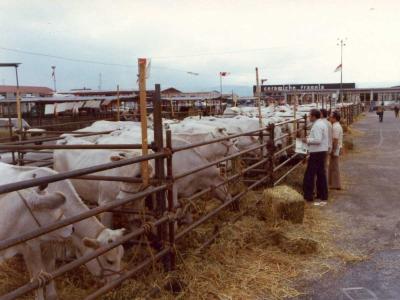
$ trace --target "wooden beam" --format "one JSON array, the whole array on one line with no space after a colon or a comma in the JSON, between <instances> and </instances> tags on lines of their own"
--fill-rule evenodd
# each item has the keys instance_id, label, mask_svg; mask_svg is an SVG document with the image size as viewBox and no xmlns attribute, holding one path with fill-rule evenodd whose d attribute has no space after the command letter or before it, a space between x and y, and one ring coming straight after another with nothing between
<instances>
[{"instance_id":1,"label":"wooden beam","mask_svg":"<svg viewBox=\"0 0 400 300\"><path fill-rule=\"evenodd\" d=\"M147 125L147 112L146 89L146 68L147 60L144 58L138 58L139 78L139 98L140 112L141 128L142 150L142 155L148 155L148 148ZM143 182L146 186L149 183L148 161L142 161L141 164L141 170Z\"/></svg>"}]
</instances>

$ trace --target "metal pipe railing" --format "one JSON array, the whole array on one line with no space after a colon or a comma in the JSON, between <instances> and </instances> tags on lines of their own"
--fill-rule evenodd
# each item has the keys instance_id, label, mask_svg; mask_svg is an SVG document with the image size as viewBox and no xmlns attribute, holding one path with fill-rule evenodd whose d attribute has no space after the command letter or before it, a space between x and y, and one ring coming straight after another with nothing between
<instances>
[{"instance_id":1,"label":"metal pipe railing","mask_svg":"<svg viewBox=\"0 0 400 300\"><path fill-rule=\"evenodd\" d=\"M50 273L50 277L54 279L59 277L72 270L107 252L112 249L117 247L130 240L146 232L144 228L140 228L131 233L126 234L116 241L106 245L100 247L89 254L83 256L67 264L62 266L54 272ZM41 284L46 284L51 280L47 279L40 281L36 279L26 284L7 294L0 297L0 300L12 300L22 296L36 289L40 288ZM168 217L164 217L154 222L154 226L158 226L164 222L168 221Z\"/></svg>"},{"instance_id":2,"label":"metal pipe railing","mask_svg":"<svg viewBox=\"0 0 400 300\"><path fill-rule=\"evenodd\" d=\"M138 157L107 163L91 167L60 173L54 175L37 178L3 185L0 186L0 194L19 190L40 185L80 176L88 174L115 168L153 159L167 156L161 151L160 153L156 153Z\"/></svg>"},{"instance_id":3,"label":"metal pipe railing","mask_svg":"<svg viewBox=\"0 0 400 300\"><path fill-rule=\"evenodd\" d=\"M202 166L188 171L175 176L174 177L175 180L179 179L192 174L208 168L214 166L219 163L238 157L243 154L254 151L266 146L268 144L266 143L250 148L231 155L220 159Z\"/></svg>"},{"instance_id":4,"label":"metal pipe railing","mask_svg":"<svg viewBox=\"0 0 400 300\"><path fill-rule=\"evenodd\" d=\"M141 198L158 191L165 190L167 187L167 185L163 185L158 187L150 189L146 191L140 192L131 197L127 199L114 201L108 204L102 205L72 217L66 218L60 221L51 224L47 226L41 227L19 236L0 241L0 251L7 249L13 246L30 240L42 235L53 231L58 229L78 222L83 220L126 204Z\"/></svg>"}]
</instances>

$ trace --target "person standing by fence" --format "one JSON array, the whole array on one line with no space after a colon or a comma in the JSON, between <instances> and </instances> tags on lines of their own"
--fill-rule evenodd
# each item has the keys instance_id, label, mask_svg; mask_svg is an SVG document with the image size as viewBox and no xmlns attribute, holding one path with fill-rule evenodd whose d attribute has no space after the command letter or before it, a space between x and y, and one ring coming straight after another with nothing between
<instances>
[{"instance_id":1,"label":"person standing by fence","mask_svg":"<svg viewBox=\"0 0 400 300\"><path fill-rule=\"evenodd\" d=\"M306 170L303 181L303 187L304 199L307 201L313 201L314 199L315 178L317 178L317 199L324 201L328 201L328 192L327 175L325 167L325 162L329 146L328 135L328 127L321 118L321 112L315 108L310 111L310 120L313 124L309 136L303 140L308 144L309 154L310 154Z\"/></svg>"},{"instance_id":2,"label":"person standing by fence","mask_svg":"<svg viewBox=\"0 0 400 300\"><path fill-rule=\"evenodd\" d=\"M398 106L396 104L394 108L395 116L397 118L399 118L399 112L400 110Z\"/></svg>"},{"instance_id":3,"label":"person standing by fence","mask_svg":"<svg viewBox=\"0 0 400 300\"><path fill-rule=\"evenodd\" d=\"M343 142L343 130L340 124L340 113L335 111L331 115L331 119L333 131L333 136L332 151L330 155L329 168L328 180L330 188L340 190L341 188L340 174L339 163L339 158L342 150Z\"/></svg>"}]
</instances>

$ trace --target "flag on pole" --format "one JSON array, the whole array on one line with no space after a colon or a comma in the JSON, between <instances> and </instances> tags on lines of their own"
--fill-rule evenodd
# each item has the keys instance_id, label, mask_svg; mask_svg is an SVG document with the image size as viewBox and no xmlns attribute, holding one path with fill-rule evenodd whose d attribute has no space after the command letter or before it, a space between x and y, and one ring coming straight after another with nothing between
<instances>
[{"instance_id":1,"label":"flag on pole","mask_svg":"<svg viewBox=\"0 0 400 300\"><path fill-rule=\"evenodd\" d=\"M55 66L50 67L52 68L52 79L55 79Z\"/></svg>"},{"instance_id":2,"label":"flag on pole","mask_svg":"<svg viewBox=\"0 0 400 300\"><path fill-rule=\"evenodd\" d=\"M338 65L334 71L335 72L341 71L342 69L342 64L341 64L339 65Z\"/></svg>"},{"instance_id":3,"label":"flag on pole","mask_svg":"<svg viewBox=\"0 0 400 300\"><path fill-rule=\"evenodd\" d=\"M230 73L228 72L220 72L220 76L224 77L230 75Z\"/></svg>"}]
</instances>

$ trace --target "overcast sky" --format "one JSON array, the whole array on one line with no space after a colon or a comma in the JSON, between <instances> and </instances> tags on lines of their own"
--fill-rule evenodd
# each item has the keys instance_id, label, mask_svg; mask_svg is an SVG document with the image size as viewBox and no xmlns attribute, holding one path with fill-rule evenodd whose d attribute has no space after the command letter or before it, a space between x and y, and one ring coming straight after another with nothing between
<instances>
[{"instance_id":1,"label":"overcast sky","mask_svg":"<svg viewBox=\"0 0 400 300\"><path fill-rule=\"evenodd\" d=\"M86 87L97 89L101 72L103 89L114 88L118 83L123 89L136 87L137 57L152 57L152 68L148 86L158 83L164 88L172 86L185 90L201 90L219 87L219 71L226 71L232 73L223 80L224 85L241 85L251 87L255 81L254 67L260 67L260 78L268 78L269 84L291 83L340 82L340 73L333 73L336 66L340 64L340 49L337 45L337 38L347 38L347 45L344 49L343 69L345 82L367 83L379 83L383 85L400 84L400 0L368 0L324 1L300 0L260 1L252 0L219 1L184 0L180 1L98 0L71 0L67 1L47 0L0 0L0 62L21 62L20 73L20 84L52 86L51 66L56 64L57 90ZM77 62L8 51L3 48L26 51L83 60L126 65L114 66ZM14 84L14 76L11 71L2 69L0 73L0 83ZM186 71L197 72L199 76L188 75Z\"/></svg>"}]
</instances>

